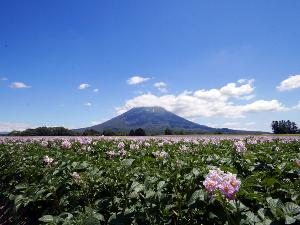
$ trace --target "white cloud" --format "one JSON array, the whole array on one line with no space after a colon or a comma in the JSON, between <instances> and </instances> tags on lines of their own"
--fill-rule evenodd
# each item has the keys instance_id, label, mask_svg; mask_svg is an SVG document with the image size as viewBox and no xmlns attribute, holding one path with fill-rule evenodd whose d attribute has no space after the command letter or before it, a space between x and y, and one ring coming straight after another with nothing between
<instances>
[{"instance_id":1,"label":"white cloud","mask_svg":"<svg viewBox=\"0 0 300 225\"><path fill-rule=\"evenodd\" d=\"M30 88L32 86L29 86L22 82L13 82L10 86L11 88L18 89L26 88Z\"/></svg>"},{"instance_id":2,"label":"white cloud","mask_svg":"<svg viewBox=\"0 0 300 225\"><path fill-rule=\"evenodd\" d=\"M167 88L167 84L163 82L156 82L154 85L154 87L158 88L157 89L163 93L164 93L168 92L166 86Z\"/></svg>"},{"instance_id":3,"label":"white cloud","mask_svg":"<svg viewBox=\"0 0 300 225\"><path fill-rule=\"evenodd\" d=\"M5 77L0 77L0 81L4 81L9 80Z\"/></svg>"},{"instance_id":4,"label":"white cloud","mask_svg":"<svg viewBox=\"0 0 300 225\"><path fill-rule=\"evenodd\" d=\"M227 122L223 124L223 126L228 127L233 127L240 126L240 122Z\"/></svg>"},{"instance_id":5,"label":"white cloud","mask_svg":"<svg viewBox=\"0 0 300 225\"><path fill-rule=\"evenodd\" d=\"M219 124L215 123L207 123L206 125L210 127L216 128L220 128Z\"/></svg>"},{"instance_id":6,"label":"white cloud","mask_svg":"<svg viewBox=\"0 0 300 225\"><path fill-rule=\"evenodd\" d=\"M272 100L268 101L264 100L258 100L252 103L248 104L247 104L243 106L243 111L246 112L254 112L271 111L286 111L289 109L285 107L277 100Z\"/></svg>"},{"instance_id":7,"label":"white cloud","mask_svg":"<svg viewBox=\"0 0 300 225\"><path fill-rule=\"evenodd\" d=\"M292 75L294 76L290 76L286 79L281 82L279 86L277 86L277 89L280 91L284 91L293 89L298 88L300 88L300 75Z\"/></svg>"},{"instance_id":8,"label":"white cloud","mask_svg":"<svg viewBox=\"0 0 300 225\"><path fill-rule=\"evenodd\" d=\"M229 97L233 97L238 98L247 97L247 95L251 94L254 90L253 84L254 80L245 80L243 79L242 85L239 86L238 87L236 83L229 83L225 86L220 89L220 92L224 95L228 96Z\"/></svg>"},{"instance_id":9,"label":"white cloud","mask_svg":"<svg viewBox=\"0 0 300 225\"><path fill-rule=\"evenodd\" d=\"M92 106L92 103L88 102L83 105L90 107Z\"/></svg>"},{"instance_id":10,"label":"white cloud","mask_svg":"<svg viewBox=\"0 0 300 225\"><path fill-rule=\"evenodd\" d=\"M300 109L300 102L299 100L297 105L292 108L296 109Z\"/></svg>"},{"instance_id":11,"label":"white cloud","mask_svg":"<svg viewBox=\"0 0 300 225\"><path fill-rule=\"evenodd\" d=\"M252 85L253 81L247 81L247 84L239 85L235 83L230 83L219 89L214 89L206 90L202 89L191 92L186 91L178 95L169 94L167 95L157 96L149 93L137 96L125 102L125 104L121 107L117 108L117 112L122 113L134 107L147 106L160 106L181 116L191 119L191 118L208 117L220 116L232 118L245 117L245 114L250 113L273 111L283 111L288 109L277 100L259 100L246 104L235 104L230 101L233 98L241 99L251 95L254 90Z\"/></svg>"},{"instance_id":12,"label":"white cloud","mask_svg":"<svg viewBox=\"0 0 300 225\"><path fill-rule=\"evenodd\" d=\"M92 126L100 124L106 121L102 119L101 120L91 121L91 125L94 125Z\"/></svg>"},{"instance_id":13,"label":"white cloud","mask_svg":"<svg viewBox=\"0 0 300 225\"><path fill-rule=\"evenodd\" d=\"M134 76L130 78L127 80L128 85L129 84L130 85L134 85L142 83L147 81L151 78L136 76Z\"/></svg>"},{"instance_id":14,"label":"white cloud","mask_svg":"<svg viewBox=\"0 0 300 225\"><path fill-rule=\"evenodd\" d=\"M0 122L0 132L10 132L14 130L21 131L25 130L29 128L32 128L36 127L25 123L20 123L4 122Z\"/></svg>"},{"instance_id":15,"label":"white cloud","mask_svg":"<svg viewBox=\"0 0 300 225\"><path fill-rule=\"evenodd\" d=\"M257 123L253 122L249 122L243 123L235 121L231 122L225 122L222 127L229 128L229 129L242 130L253 130L253 126Z\"/></svg>"},{"instance_id":16,"label":"white cloud","mask_svg":"<svg viewBox=\"0 0 300 225\"><path fill-rule=\"evenodd\" d=\"M78 88L78 89L82 90L87 88L91 86L90 85L86 83L83 83L79 85Z\"/></svg>"},{"instance_id":17,"label":"white cloud","mask_svg":"<svg viewBox=\"0 0 300 225\"><path fill-rule=\"evenodd\" d=\"M252 122L254 121L245 123L246 126L250 127L256 125L256 122Z\"/></svg>"},{"instance_id":18,"label":"white cloud","mask_svg":"<svg viewBox=\"0 0 300 225\"><path fill-rule=\"evenodd\" d=\"M92 89L94 90L92 91L96 93L100 91L99 90L98 88L94 88L96 89Z\"/></svg>"}]
</instances>

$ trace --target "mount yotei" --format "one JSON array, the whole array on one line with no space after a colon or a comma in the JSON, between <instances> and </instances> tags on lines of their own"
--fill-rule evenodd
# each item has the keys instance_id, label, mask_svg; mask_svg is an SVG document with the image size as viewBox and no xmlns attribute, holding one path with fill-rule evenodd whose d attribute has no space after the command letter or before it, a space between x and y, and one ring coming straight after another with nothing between
<instances>
[{"instance_id":1,"label":"mount yotei","mask_svg":"<svg viewBox=\"0 0 300 225\"><path fill-rule=\"evenodd\" d=\"M91 129L101 132L108 130L118 133L129 133L130 130L141 128L148 134L163 134L167 128L174 132L181 133L191 134L192 133L196 134L215 133L233 134L237 133L246 134L261 133L263 132L233 130L225 128L213 128L195 123L181 117L173 113L168 111L161 107L136 107L138 108L133 108L126 112L105 122L101 124L85 128L76 129L77 132L82 132L86 130Z\"/></svg>"}]
</instances>

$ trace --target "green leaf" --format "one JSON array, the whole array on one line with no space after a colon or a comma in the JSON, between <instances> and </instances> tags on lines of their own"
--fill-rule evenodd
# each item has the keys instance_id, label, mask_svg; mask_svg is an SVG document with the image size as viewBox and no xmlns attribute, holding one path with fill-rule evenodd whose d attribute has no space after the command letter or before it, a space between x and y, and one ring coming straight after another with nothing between
<instances>
[{"instance_id":1,"label":"green leaf","mask_svg":"<svg viewBox=\"0 0 300 225\"><path fill-rule=\"evenodd\" d=\"M123 165L130 167L135 160L136 159L130 159L132 158L128 159L124 159L122 162Z\"/></svg>"},{"instance_id":2,"label":"green leaf","mask_svg":"<svg viewBox=\"0 0 300 225\"><path fill-rule=\"evenodd\" d=\"M28 188L28 184L19 184L15 186L16 191L17 190L20 190Z\"/></svg>"},{"instance_id":3,"label":"green leaf","mask_svg":"<svg viewBox=\"0 0 300 225\"><path fill-rule=\"evenodd\" d=\"M204 201L205 192L201 189L200 190L196 190L192 195L188 202L188 206L189 206L195 203L197 200Z\"/></svg>"},{"instance_id":4,"label":"green leaf","mask_svg":"<svg viewBox=\"0 0 300 225\"><path fill-rule=\"evenodd\" d=\"M157 186L157 189L160 190L164 187L166 182L164 181L160 181Z\"/></svg>"},{"instance_id":5,"label":"green leaf","mask_svg":"<svg viewBox=\"0 0 300 225\"><path fill-rule=\"evenodd\" d=\"M260 222L260 220L253 212L249 211L244 214L247 216L247 219L253 222Z\"/></svg>"},{"instance_id":6,"label":"green leaf","mask_svg":"<svg viewBox=\"0 0 300 225\"><path fill-rule=\"evenodd\" d=\"M200 173L200 172L197 168L193 168L192 173L197 177Z\"/></svg>"},{"instance_id":7,"label":"green leaf","mask_svg":"<svg viewBox=\"0 0 300 225\"><path fill-rule=\"evenodd\" d=\"M285 224L294 224L292 223L296 222L296 218L295 220L294 218L287 215L285 215Z\"/></svg>"},{"instance_id":8,"label":"green leaf","mask_svg":"<svg viewBox=\"0 0 300 225\"><path fill-rule=\"evenodd\" d=\"M267 186L271 186L275 184L277 181L275 178L265 178L262 182L263 184Z\"/></svg>"},{"instance_id":9,"label":"green leaf","mask_svg":"<svg viewBox=\"0 0 300 225\"><path fill-rule=\"evenodd\" d=\"M47 223L48 222L49 223L50 222L54 222L55 218L51 215L46 215L44 216L40 218L39 217L39 221Z\"/></svg>"},{"instance_id":10,"label":"green leaf","mask_svg":"<svg viewBox=\"0 0 300 225\"><path fill-rule=\"evenodd\" d=\"M100 221L105 221L104 216L103 215L98 213L94 213L93 216L94 218Z\"/></svg>"},{"instance_id":11,"label":"green leaf","mask_svg":"<svg viewBox=\"0 0 300 225\"><path fill-rule=\"evenodd\" d=\"M292 202L287 202L286 204L285 202L285 206L284 210L286 214L291 215L295 215L299 213L300 213L300 206Z\"/></svg>"},{"instance_id":12,"label":"green leaf","mask_svg":"<svg viewBox=\"0 0 300 225\"><path fill-rule=\"evenodd\" d=\"M65 213L60 214L59 217L65 220L71 220L73 217L74 216L70 213L65 212Z\"/></svg>"}]
</instances>

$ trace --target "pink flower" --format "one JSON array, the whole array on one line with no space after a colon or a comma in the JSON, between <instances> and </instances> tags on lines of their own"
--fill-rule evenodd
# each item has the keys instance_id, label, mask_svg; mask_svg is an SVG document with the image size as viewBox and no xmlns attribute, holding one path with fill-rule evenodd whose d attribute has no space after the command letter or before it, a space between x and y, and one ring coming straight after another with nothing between
<instances>
[{"instance_id":1,"label":"pink flower","mask_svg":"<svg viewBox=\"0 0 300 225\"><path fill-rule=\"evenodd\" d=\"M236 192L232 185L228 182L225 182L221 183L219 186L218 184L218 189L220 190L223 195L225 195L226 198L231 199L231 200L235 198L235 194Z\"/></svg>"},{"instance_id":2,"label":"pink flower","mask_svg":"<svg viewBox=\"0 0 300 225\"><path fill-rule=\"evenodd\" d=\"M106 154L110 159L115 157L118 156L118 153L117 153L113 151L107 151Z\"/></svg>"},{"instance_id":3,"label":"pink flower","mask_svg":"<svg viewBox=\"0 0 300 225\"><path fill-rule=\"evenodd\" d=\"M209 193L213 193L214 191L218 190L227 198L231 200L235 198L235 196L239 189L241 184L240 180L237 179L235 174L230 173L226 173L220 170L221 169L217 169L215 170L210 170L210 171L203 183L203 184L205 188Z\"/></svg>"},{"instance_id":4,"label":"pink flower","mask_svg":"<svg viewBox=\"0 0 300 225\"><path fill-rule=\"evenodd\" d=\"M68 140L66 140L62 142L62 147L65 149L69 149L73 146L72 145Z\"/></svg>"},{"instance_id":5,"label":"pink flower","mask_svg":"<svg viewBox=\"0 0 300 225\"><path fill-rule=\"evenodd\" d=\"M244 142L242 141L238 141L234 143L236 151L239 153L245 152L247 149Z\"/></svg>"},{"instance_id":6,"label":"pink flower","mask_svg":"<svg viewBox=\"0 0 300 225\"><path fill-rule=\"evenodd\" d=\"M300 166L300 159L296 159L296 163L299 168Z\"/></svg>"},{"instance_id":7,"label":"pink flower","mask_svg":"<svg viewBox=\"0 0 300 225\"><path fill-rule=\"evenodd\" d=\"M130 147L131 150L138 150L139 149L139 145L137 144L131 144Z\"/></svg>"},{"instance_id":8,"label":"pink flower","mask_svg":"<svg viewBox=\"0 0 300 225\"><path fill-rule=\"evenodd\" d=\"M156 158L163 159L168 157L168 153L164 151L156 151L158 152L153 152L153 154Z\"/></svg>"},{"instance_id":9,"label":"pink flower","mask_svg":"<svg viewBox=\"0 0 300 225\"><path fill-rule=\"evenodd\" d=\"M123 142L120 142L118 145L118 149L124 149L125 145Z\"/></svg>"},{"instance_id":10,"label":"pink flower","mask_svg":"<svg viewBox=\"0 0 300 225\"><path fill-rule=\"evenodd\" d=\"M123 149L122 149L118 151L118 155L120 156L124 156L128 153Z\"/></svg>"},{"instance_id":11,"label":"pink flower","mask_svg":"<svg viewBox=\"0 0 300 225\"><path fill-rule=\"evenodd\" d=\"M212 179L206 179L203 183L203 184L208 192L210 192L210 193L216 190L218 186L218 182Z\"/></svg>"}]
</instances>

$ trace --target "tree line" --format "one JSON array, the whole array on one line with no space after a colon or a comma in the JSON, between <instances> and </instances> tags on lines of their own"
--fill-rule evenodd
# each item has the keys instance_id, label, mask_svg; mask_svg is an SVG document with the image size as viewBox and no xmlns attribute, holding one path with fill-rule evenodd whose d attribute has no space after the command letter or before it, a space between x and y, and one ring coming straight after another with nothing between
<instances>
[{"instance_id":1,"label":"tree line","mask_svg":"<svg viewBox=\"0 0 300 225\"><path fill-rule=\"evenodd\" d=\"M137 136L158 135L162 135L160 134L169 135L182 135L189 134L189 133L182 131L174 131L168 128L167 127L164 131L157 133L151 133L147 134L145 130L141 128L135 129L130 130L129 132L123 131L114 131L110 129L102 130L104 131L99 131L92 129L85 129L85 130L81 132L67 129L68 128L60 127L47 127L43 126L45 127L40 127L33 129L27 129L23 131L13 131L7 134L9 136L103 136Z\"/></svg>"},{"instance_id":2,"label":"tree line","mask_svg":"<svg viewBox=\"0 0 300 225\"><path fill-rule=\"evenodd\" d=\"M298 127L296 123L289 120L285 121L286 120L282 120L280 121L272 121L271 126L272 130L274 134L298 134L300 133L300 129Z\"/></svg>"},{"instance_id":3,"label":"tree line","mask_svg":"<svg viewBox=\"0 0 300 225\"><path fill-rule=\"evenodd\" d=\"M23 131L13 131L8 134L8 136L100 136L104 135L105 136L127 136L125 135L134 136L146 136L146 132L141 128L135 129L137 130L132 130L128 133L124 132L115 132L109 129L105 130L101 132L98 131L93 129L87 129L82 132L75 131L62 127L37 127L39 128L31 129L27 129Z\"/></svg>"}]
</instances>

